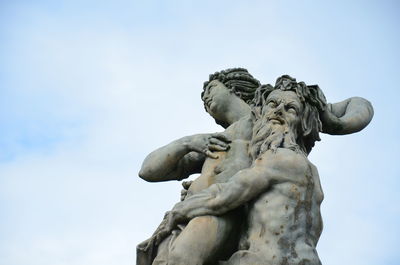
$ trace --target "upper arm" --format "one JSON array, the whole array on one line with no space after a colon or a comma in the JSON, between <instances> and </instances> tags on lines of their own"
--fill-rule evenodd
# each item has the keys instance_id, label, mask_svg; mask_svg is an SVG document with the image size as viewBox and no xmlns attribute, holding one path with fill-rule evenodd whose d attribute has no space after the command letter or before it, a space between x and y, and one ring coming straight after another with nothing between
<instances>
[{"instance_id":1,"label":"upper arm","mask_svg":"<svg viewBox=\"0 0 400 265\"><path fill-rule=\"evenodd\" d=\"M348 134L357 132L363 129L368 125L372 118L374 113L372 105L369 101L363 98L359 97L353 97L348 99L341 102L335 103L330 105L332 113L340 120L341 130L340 130L334 134Z\"/></svg>"},{"instance_id":2,"label":"upper arm","mask_svg":"<svg viewBox=\"0 0 400 265\"><path fill-rule=\"evenodd\" d=\"M350 99L346 99L346 100L339 102L331 104L328 104L329 107L332 114L333 114L338 118L342 117L346 112L347 107L349 102L350 102Z\"/></svg>"},{"instance_id":3,"label":"upper arm","mask_svg":"<svg viewBox=\"0 0 400 265\"><path fill-rule=\"evenodd\" d=\"M191 175L196 173L200 173L205 160L205 155L197 152L191 152L187 154L178 162L178 163L175 170L171 171L168 175L167 173L166 179L173 180L181 180L187 178Z\"/></svg>"},{"instance_id":4,"label":"upper arm","mask_svg":"<svg viewBox=\"0 0 400 265\"><path fill-rule=\"evenodd\" d=\"M201 172L201 169L205 159L205 155L195 152L189 152L179 159L175 160L175 157L168 158L170 154L164 155L161 159L153 155L152 157L148 156L145 160L139 173L139 176L143 179L149 182L154 182L176 180L180 180L184 179L188 177L192 174Z\"/></svg>"}]
</instances>

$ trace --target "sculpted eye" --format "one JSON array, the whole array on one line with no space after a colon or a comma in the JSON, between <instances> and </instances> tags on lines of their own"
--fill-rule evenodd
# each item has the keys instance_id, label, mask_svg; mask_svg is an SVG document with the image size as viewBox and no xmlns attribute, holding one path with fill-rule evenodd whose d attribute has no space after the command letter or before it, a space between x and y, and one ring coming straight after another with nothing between
<instances>
[{"instance_id":1,"label":"sculpted eye","mask_svg":"<svg viewBox=\"0 0 400 265\"><path fill-rule=\"evenodd\" d=\"M213 88L217 86L216 84L210 84L207 89L209 93L210 92L214 89Z\"/></svg>"},{"instance_id":2,"label":"sculpted eye","mask_svg":"<svg viewBox=\"0 0 400 265\"><path fill-rule=\"evenodd\" d=\"M289 106L288 108L288 112L292 113L297 114L297 109L293 106Z\"/></svg>"},{"instance_id":3,"label":"sculpted eye","mask_svg":"<svg viewBox=\"0 0 400 265\"><path fill-rule=\"evenodd\" d=\"M276 106L276 103L273 101L269 101L271 102L268 102L267 106L273 108L277 107Z\"/></svg>"}]
</instances>

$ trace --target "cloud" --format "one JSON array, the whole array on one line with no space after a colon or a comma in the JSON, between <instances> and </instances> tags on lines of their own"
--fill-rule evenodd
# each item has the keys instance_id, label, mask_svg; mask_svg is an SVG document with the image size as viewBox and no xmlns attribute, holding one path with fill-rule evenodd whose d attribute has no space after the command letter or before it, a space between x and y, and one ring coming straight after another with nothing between
<instances>
[{"instance_id":1,"label":"cloud","mask_svg":"<svg viewBox=\"0 0 400 265\"><path fill-rule=\"evenodd\" d=\"M162 216L179 198L180 185L175 182L152 184L144 182L136 176L144 157L154 149L185 135L222 130L204 111L200 97L203 83L211 72L228 67L244 66L264 83L273 83L280 74L288 73L305 82L320 84L330 101L335 102L354 95L364 96L372 101L376 109L376 115L370 126L361 133L344 137L324 136L309 158L319 169L325 196L322 211L326 226L318 248L323 264L338 264L345 260L350 264L374 264L399 259L394 248L399 242L394 235L398 234L399 209L394 202L398 200L399 168L395 159L398 147L395 80L397 59L394 47L387 43L397 43L398 35L392 34L393 23L390 19L354 21L358 18L371 18L371 11L382 13L383 7L373 9L369 7L363 13L351 4L345 11L343 6L291 6L256 3L201 2L193 6L179 1L169 5L154 1L144 4L119 1L114 4L69 2L62 6L45 2L7 6L8 14L2 18L2 29L0 91L0 264L132 264L135 256L135 245L149 236L161 220ZM342 12L342 22L335 19Z\"/></svg>"}]
</instances>

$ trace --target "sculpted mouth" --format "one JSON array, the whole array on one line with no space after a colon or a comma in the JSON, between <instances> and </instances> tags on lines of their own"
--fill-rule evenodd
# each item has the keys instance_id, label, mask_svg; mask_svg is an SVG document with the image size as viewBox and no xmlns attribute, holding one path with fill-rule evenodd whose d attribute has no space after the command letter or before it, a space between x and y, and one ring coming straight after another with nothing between
<instances>
[{"instance_id":1,"label":"sculpted mouth","mask_svg":"<svg viewBox=\"0 0 400 265\"><path fill-rule=\"evenodd\" d=\"M207 98L204 100L205 106L206 104L209 108L212 102L212 98Z\"/></svg>"},{"instance_id":2,"label":"sculpted mouth","mask_svg":"<svg viewBox=\"0 0 400 265\"><path fill-rule=\"evenodd\" d=\"M273 117L269 117L268 120L269 121L273 123L277 123L281 124L281 125L285 123L283 119L279 117L275 117L277 116Z\"/></svg>"}]
</instances>

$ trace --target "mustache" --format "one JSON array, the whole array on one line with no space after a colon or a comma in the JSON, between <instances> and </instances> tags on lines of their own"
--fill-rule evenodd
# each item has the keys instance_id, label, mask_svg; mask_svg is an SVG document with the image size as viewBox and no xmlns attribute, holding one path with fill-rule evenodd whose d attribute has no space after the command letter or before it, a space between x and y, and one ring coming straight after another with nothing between
<instances>
[{"instance_id":1,"label":"mustache","mask_svg":"<svg viewBox=\"0 0 400 265\"><path fill-rule=\"evenodd\" d=\"M279 122L282 125L288 123L284 120L286 119L284 119L278 115L268 115L266 118L268 122L273 121L274 121L274 120Z\"/></svg>"},{"instance_id":2,"label":"mustache","mask_svg":"<svg viewBox=\"0 0 400 265\"><path fill-rule=\"evenodd\" d=\"M274 153L279 148L287 148L297 152L300 150L298 145L296 142L296 136L297 138L296 130L289 125L284 118L279 115L272 113L267 113L260 118L255 120L253 128L253 132L252 139L250 143L249 153L253 159L255 159L262 154L268 150L272 150Z\"/></svg>"},{"instance_id":3,"label":"mustache","mask_svg":"<svg viewBox=\"0 0 400 265\"><path fill-rule=\"evenodd\" d=\"M209 106L210 106L211 103L213 99L212 97L204 97L203 100L204 105Z\"/></svg>"},{"instance_id":4,"label":"mustache","mask_svg":"<svg viewBox=\"0 0 400 265\"><path fill-rule=\"evenodd\" d=\"M255 120L253 130L253 138L256 134L257 136L260 132L261 131L266 131L266 129L270 126L267 126L267 124L271 124L271 121L276 121L281 125L287 125L287 121L279 115L277 115L272 113L269 113L265 114L261 117Z\"/></svg>"}]
</instances>

